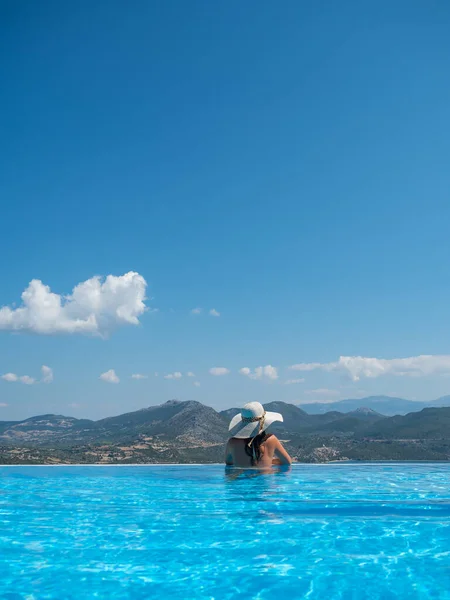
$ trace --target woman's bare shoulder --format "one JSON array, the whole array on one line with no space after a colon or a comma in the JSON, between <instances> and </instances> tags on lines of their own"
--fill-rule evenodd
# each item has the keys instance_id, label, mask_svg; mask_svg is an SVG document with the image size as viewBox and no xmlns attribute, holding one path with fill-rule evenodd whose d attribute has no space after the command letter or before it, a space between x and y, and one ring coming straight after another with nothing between
<instances>
[{"instance_id":1,"label":"woman's bare shoulder","mask_svg":"<svg viewBox=\"0 0 450 600\"><path fill-rule=\"evenodd\" d=\"M279 440L275 434L271 434L268 438L265 443L275 446L280 443Z\"/></svg>"}]
</instances>

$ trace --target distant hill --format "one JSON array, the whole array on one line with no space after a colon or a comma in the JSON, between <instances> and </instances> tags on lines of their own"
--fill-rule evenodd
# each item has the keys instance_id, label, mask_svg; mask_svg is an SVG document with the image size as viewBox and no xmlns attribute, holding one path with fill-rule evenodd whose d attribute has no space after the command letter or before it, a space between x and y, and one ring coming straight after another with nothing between
<instances>
[{"instance_id":1,"label":"distant hill","mask_svg":"<svg viewBox=\"0 0 450 600\"><path fill-rule=\"evenodd\" d=\"M102 432L102 436L106 439L125 438L132 438L138 435L159 436L165 439L199 440L203 442L214 443L221 443L226 435L227 429L223 418L212 408L195 401L187 401L183 402L172 400L164 404L96 421L96 429Z\"/></svg>"},{"instance_id":2,"label":"distant hill","mask_svg":"<svg viewBox=\"0 0 450 600\"><path fill-rule=\"evenodd\" d=\"M325 417L329 414L337 414L339 417L325 421L316 425L315 430L317 433L332 432L351 433L355 434L366 431L367 427L381 420L386 420L386 417L377 412L367 408L360 408L347 413L325 413L325 415L316 415L319 417Z\"/></svg>"},{"instance_id":3,"label":"distant hill","mask_svg":"<svg viewBox=\"0 0 450 600\"><path fill-rule=\"evenodd\" d=\"M332 433L352 433L354 434L365 430L367 426L366 422L354 416L344 416L343 418L330 422L324 424L316 428L315 432L322 435L327 432Z\"/></svg>"},{"instance_id":4,"label":"distant hill","mask_svg":"<svg viewBox=\"0 0 450 600\"><path fill-rule=\"evenodd\" d=\"M95 421L57 415L42 415L19 421L0 422L0 464L83 463L100 463L219 462L223 460L224 445L227 439L229 421L240 409L234 408L219 413L212 408L195 401L182 402L173 400L163 404ZM264 405L267 411L281 412L285 422L273 424L270 429L283 439L290 453L307 462L317 462L348 457L354 460L450 460L450 407L425 408L418 412L386 417L381 412L393 401L403 400L377 396L369 406L358 406L347 412L334 410L320 414L309 414L300 407L282 402L274 402ZM332 404L344 409L353 400ZM443 397L442 403L449 401ZM367 403L367 399L357 401Z\"/></svg>"},{"instance_id":5,"label":"distant hill","mask_svg":"<svg viewBox=\"0 0 450 600\"><path fill-rule=\"evenodd\" d=\"M240 409L236 407L232 408L231 408L223 410L219 413L226 423L229 424L233 417L240 412Z\"/></svg>"},{"instance_id":6,"label":"distant hill","mask_svg":"<svg viewBox=\"0 0 450 600\"><path fill-rule=\"evenodd\" d=\"M266 404L264 406L267 411L278 412L282 414L284 419L282 423L278 422L271 426L271 430L275 433L280 432L299 432L308 428L311 426L311 416L300 408L294 405L279 401Z\"/></svg>"},{"instance_id":7,"label":"distant hill","mask_svg":"<svg viewBox=\"0 0 450 600\"><path fill-rule=\"evenodd\" d=\"M24 443L37 445L54 444L64 445L82 443L100 443L132 441L142 436L156 436L162 439L191 441L198 440L204 443L222 443L226 435L227 429L223 418L212 408L195 401L180 402L173 400L163 404L116 416L95 421L57 415L46 415L34 417L18 422L0 422L0 443Z\"/></svg>"},{"instance_id":8,"label":"distant hill","mask_svg":"<svg viewBox=\"0 0 450 600\"><path fill-rule=\"evenodd\" d=\"M70 443L84 440L96 427L95 422L87 419L78 419L59 415L47 414L26 419L22 421L16 421L0 422L0 443L18 443L27 444L31 443L35 444L46 443L64 443L65 439Z\"/></svg>"},{"instance_id":9,"label":"distant hill","mask_svg":"<svg viewBox=\"0 0 450 600\"><path fill-rule=\"evenodd\" d=\"M395 416L378 421L363 431L365 437L389 439L389 438L402 439L438 439L436 438L450 439L450 408L446 407L440 408L426 408L419 412L410 413L404 416Z\"/></svg>"},{"instance_id":10,"label":"distant hill","mask_svg":"<svg viewBox=\"0 0 450 600\"><path fill-rule=\"evenodd\" d=\"M384 415L370 408L364 407L359 408L345 414L348 418L349 416L355 417L366 422L373 422L385 418L386 415Z\"/></svg>"},{"instance_id":11,"label":"distant hill","mask_svg":"<svg viewBox=\"0 0 450 600\"><path fill-rule=\"evenodd\" d=\"M421 402L408 400L401 398L385 396L372 396L359 399L348 399L330 403L318 403L302 404L298 406L309 414L323 414L327 412L336 410L345 413L351 412L363 408L371 409L386 416L403 415L412 412L420 411L425 408L434 406L439 407L450 407L450 395L431 402Z\"/></svg>"},{"instance_id":12,"label":"distant hill","mask_svg":"<svg viewBox=\"0 0 450 600\"><path fill-rule=\"evenodd\" d=\"M450 407L450 395L449 395L442 397L435 400L431 402L427 403L427 407Z\"/></svg>"}]
</instances>

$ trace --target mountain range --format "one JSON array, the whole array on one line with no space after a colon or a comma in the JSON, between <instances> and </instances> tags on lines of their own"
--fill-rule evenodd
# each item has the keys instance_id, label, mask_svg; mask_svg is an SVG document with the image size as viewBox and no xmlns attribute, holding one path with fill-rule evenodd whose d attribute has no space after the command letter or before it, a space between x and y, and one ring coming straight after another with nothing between
<instances>
[{"instance_id":1,"label":"mountain range","mask_svg":"<svg viewBox=\"0 0 450 600\"><path fill-rule=\"evenodd\" d=\"M0 463L89 463L222 462L229 421L240 409L232 408L219 412L198 402L172 400L163 404L95 421L57 415L42 415L19 421L0 421ZM281 412L285 422L272 424L271 430L283 440L291 454L298 459L308 462L349 459L358 460L404 459L417 460L450 460L450 407L429 407L405 415L387 416L368 406L359 406L347 412L334 410L323 413L310 414L298 406L281 402L273 402L265 405L266 410ZM379 407L385 401L377 397L378 402L370 402ZM334 405L346 406L343 402Z\"/></svg>"},{"instance_id":2,"label":"mountain range","mask_svg":"<svg viewBox=\"0 0 450 600\"><path fill-rule=\"evenodd\" d=\"M412 412L417 412L426 408L437 407L450 407L450 395L428 402L414 401L396 397L384 396L373 396L356 399L347 399L339 401L327 403L320 403L318 402L298 405L309 414L324 414L331 411L348 412L356 410L359 408L369 408L379 412L386 416L403 415Z\"/></svg>"}]
</instances>

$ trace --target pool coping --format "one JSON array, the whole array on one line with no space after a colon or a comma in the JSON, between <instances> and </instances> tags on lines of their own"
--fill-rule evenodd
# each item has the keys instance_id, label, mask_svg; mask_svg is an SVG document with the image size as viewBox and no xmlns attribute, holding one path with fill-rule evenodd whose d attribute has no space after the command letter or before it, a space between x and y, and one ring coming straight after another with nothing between
<instances>
[{"instance_id":1,"label":"pool coping","mask_svg":"<svg viewBox=\"0 0 450 600\"><path fill-rule=\"evenodd\" d=\"M16 468L20 467L31 468L40 468L83 467L96 468L101 467L116 468L139 467L143 468L154 467L165 467L170 466L187 467L221 466L226 467L225 463L129 463L125 464L77 463L60 463L58 464L0 464L0 468ZM356 461L332 461L325 463L307 463L295 462L290 467L313 467L344 466L348 467L357 466L378 466L382 465L386 466L407 465L432 465L430 464L450 465L450 461Z\"/></svg>"}]
</instances>

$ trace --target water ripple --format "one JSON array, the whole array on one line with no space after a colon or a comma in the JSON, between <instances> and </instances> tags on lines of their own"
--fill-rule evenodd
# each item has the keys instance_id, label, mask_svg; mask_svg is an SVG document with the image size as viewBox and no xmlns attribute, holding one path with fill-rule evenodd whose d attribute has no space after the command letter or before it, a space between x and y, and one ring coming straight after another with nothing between
<instances>
[{"instance_id":1,"label":"water ripple","mask_svg":"<svg viewBox=\"0 0 450 600\"><path fill-rule=\"evenodd\" d=\"M219 466L113 467L0 467L0 598L7 600L134 599L175 597L220 600L239 598L265 600L277 593L294 598L329 600L450 599L449 585L450 533L450 465L422 464L295 466L291 471L279 470L269 475L229 470Z\"/></svg>"}]
</instances>

